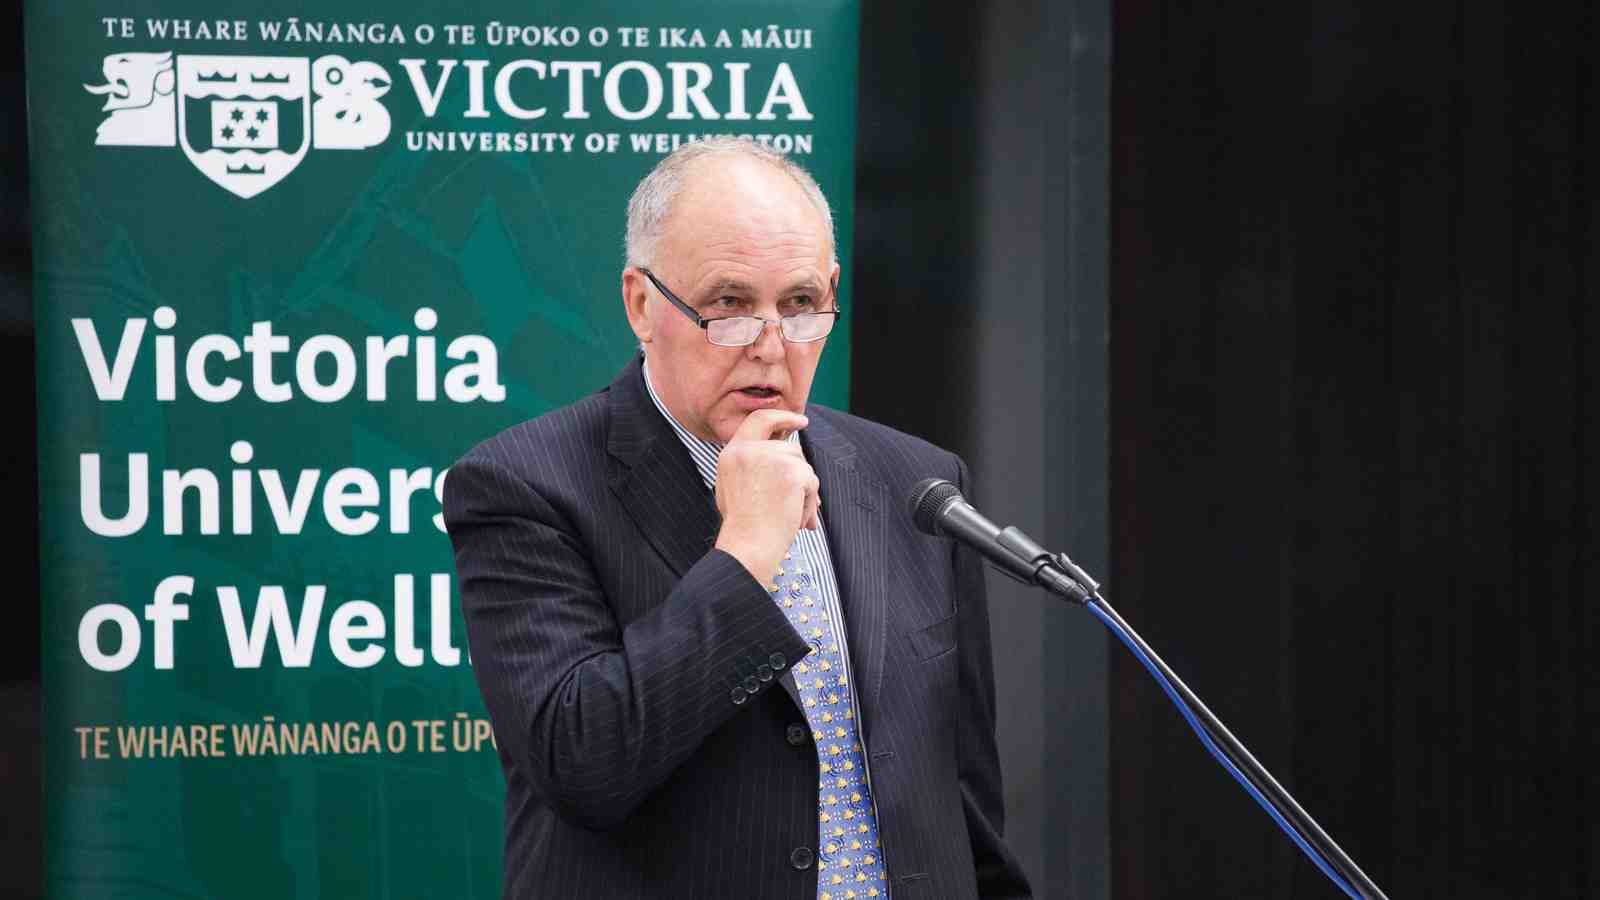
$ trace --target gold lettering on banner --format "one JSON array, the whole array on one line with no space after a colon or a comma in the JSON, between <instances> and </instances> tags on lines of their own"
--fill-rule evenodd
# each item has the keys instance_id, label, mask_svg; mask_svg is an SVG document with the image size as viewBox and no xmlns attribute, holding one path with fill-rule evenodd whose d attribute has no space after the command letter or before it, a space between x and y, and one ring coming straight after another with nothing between
<instances>
[{"instance_id":1,"label":"gold lettering on banner","mask_svg":"<svg viewBox=\"0 0 1600 900\"><path fill-rule=\"evenodd\" d=\"M448 719L309 721L281 721L271 715L243 722L83 725L73 727L78 759L104 761L127 760L212 759L273 756L288 757L414 753L432 754L492 752L498 748L489 719L459 711Z\"/></svg>"}]
</instances>

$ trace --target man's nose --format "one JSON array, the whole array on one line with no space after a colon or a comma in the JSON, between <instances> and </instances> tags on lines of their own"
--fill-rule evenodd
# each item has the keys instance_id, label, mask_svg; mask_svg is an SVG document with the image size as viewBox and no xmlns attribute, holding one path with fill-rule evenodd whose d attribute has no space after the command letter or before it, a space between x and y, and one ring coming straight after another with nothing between
<instances>
[{"instance_id":1,"label":"man's nose","mask_svg":"<svg viewBox=\"0 0 1600 900\"><path fill-rule=\"evenodd\" d=\"M786 348L781 332L780 322L776 320L763 321L763 330L754 343L748 345L748 353L751 359L757 361L779 361L785 358Z\"/></svg>"}]
</instances>

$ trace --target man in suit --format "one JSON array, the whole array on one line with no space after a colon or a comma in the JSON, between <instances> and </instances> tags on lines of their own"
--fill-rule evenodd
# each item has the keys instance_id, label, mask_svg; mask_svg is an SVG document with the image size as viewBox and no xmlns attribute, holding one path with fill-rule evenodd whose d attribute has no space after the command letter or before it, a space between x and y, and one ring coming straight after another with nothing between
<instances>
[{"instance_id":1,"label":"man in suit","mask_svg":"<svg viewBox=\"0 0 1600 900\"><path fill-rule=\"evenodd\" d=\"M806 900L1028 897L1031 889L1004 838L989 627L981 564L971 550L915 532L903 506L912 484L929 475L966 483L961 460L917 438L806 401L837 308L838 268L827 200L799 166L750 142L729 139L690 144L663 160L640 185L629 205L622 301L643 353L600 393L494 436L451 467L444 498L473 663L494 726L507 783L504 894L516 898L730 898Z\"/></svg>"}]
</instances>

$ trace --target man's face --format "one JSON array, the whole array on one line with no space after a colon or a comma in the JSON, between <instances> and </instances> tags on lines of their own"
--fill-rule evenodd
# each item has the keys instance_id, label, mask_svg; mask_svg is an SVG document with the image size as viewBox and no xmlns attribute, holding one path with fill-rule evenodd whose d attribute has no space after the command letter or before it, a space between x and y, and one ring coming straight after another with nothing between
<instances>
[{"instance_id":1,"label":"man's face","mask_svg":"<svg viewBox=\"0 0 1600 900\"><path fill-rule=\"evenodd\" d=\"M663 284L704 318L748 314L774 320L785 315L833 308L839 268L832 261L831 238L819 213L790 176L765 163L741 157L701 159L676 198L649 267ZM767 326L755 343L742 348L711 345L702 329L664 298L642 274L631 268L623 272L622 289L631 327L644 345L651 383L666 407L683 426L700 438L726 444L750 411L775 407L803 414L813 377L826 341L793 344L783 340L775 323Z\"/></svg>"}]
</instances>

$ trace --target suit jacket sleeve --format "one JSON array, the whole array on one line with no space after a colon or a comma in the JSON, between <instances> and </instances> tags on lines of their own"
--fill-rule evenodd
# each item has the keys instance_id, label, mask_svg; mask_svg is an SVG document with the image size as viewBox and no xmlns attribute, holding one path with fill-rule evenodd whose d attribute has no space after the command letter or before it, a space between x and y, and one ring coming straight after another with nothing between
<instances>
[{"instance_id":1,"label":"suit jacket sleeve","mask_svg":"<svg viewBox=\"0 0 1600 900\"><path fill-rule=\"evenodd\" d=\"M733 556L712 549L684 574L669 594L649 612L621 627L596 576L592 555L569 522L528 483L492 460L470 457L451 467L444 491L445 520L453 545L472 663L502 753L530 778L541 795L564 817L592 830L617 826L694 751L706 736L749 705L732 702L733 690L759 661L780 653L790 667L810 650L765 590Z\"/></svg>"},{"instance_id":2,"label":"suit jacket sleeve","mask_svg":"<svg viewBox=\"0 0 1600 900\"><path fill-rule=\"evenodd\" d=\"M963 714L959 719L958 772L967 828L976 870L979 897L986 898L1032 898L1032 892L1020 863L1004 841L1004 805L1002 780L995 735L995 694L990 631L984 575L980 555L965 544L956 542L953 550L958 621L959 682ZM967 496L971 496L971 480L964 462L957 458L959 485Z\"/></svg>"}]
</instances>

